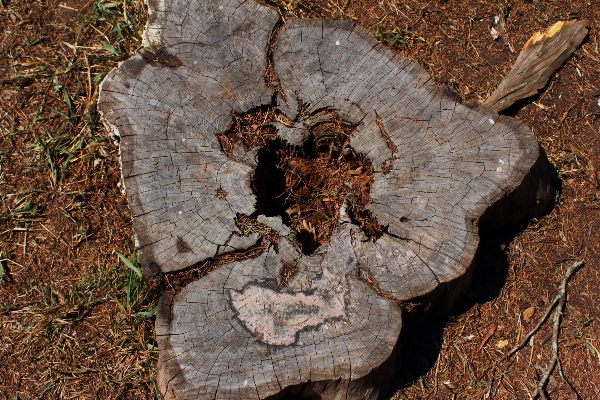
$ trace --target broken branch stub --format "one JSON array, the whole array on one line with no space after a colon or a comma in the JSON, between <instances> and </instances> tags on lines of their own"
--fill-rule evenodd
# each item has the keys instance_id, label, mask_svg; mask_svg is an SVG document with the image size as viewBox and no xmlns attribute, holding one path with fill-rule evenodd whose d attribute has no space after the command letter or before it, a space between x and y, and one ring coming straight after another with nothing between
<instances>
[{"instance_id":1,"label":"broken branch stub","mask_svg":"<svg viewBox=\"0 0 600 400\"><path fill-rule=\"evenodd\" d=\"M549 80L562 66L580 45L588 34L588 27L591 21L584 20L580 21L559 21L543 33L537 32L527 41L507 76L502 80L494 92L482 104L498 112L508 109L516 102L536 94L546 86Z\"/></svg>"},{"instance_id":2,"label":"broken branch stub","mask_svg":"<svg viewBox=\"0 0 600 400\"><path fill-rule=\"evenodd\" d=\"M111 72L102 85L99 106L111 128L120 135L122 168L142 264L157 264L165 273L181 270L224 253L251 247L266 232L280 236L257 257L221 266L176 293L162 296L156 322L159 357L156 381L165 399L280 398L285 396L364 399L380 397L393 381L403 301L448 309L469 282L478 241L477 221L493 205L514 195L538 158L538 144L526 125L482 106L462 104L444 88L436 86L421 67L381 46L363 27L344 21L292 20L283 25L276 42L271 39L279 18L275 11L248 0L149 2L150 19L145 36L146 49ZM277 135L265 148L251 149L230 142L225 153L218 139L232 127L233 115L271 107ZM310 161L331 160L341 181L327 189L311 186ZM315 234L314 221L326 219L333 233L308 252L301 234L288 226L294 217L307 234ZM335 207L323 207L321 216L299 203L286 215L284 193L312 204L342 199ZM368 169L368 188L343 190L362 169ZM239 231L236 223L239 214L253 217L260 229ZM268 65L277 78L277 92L264 82ZM295 162L294 157L306 157L305 167L280 171Z\"/></svg>"}]
</instances>

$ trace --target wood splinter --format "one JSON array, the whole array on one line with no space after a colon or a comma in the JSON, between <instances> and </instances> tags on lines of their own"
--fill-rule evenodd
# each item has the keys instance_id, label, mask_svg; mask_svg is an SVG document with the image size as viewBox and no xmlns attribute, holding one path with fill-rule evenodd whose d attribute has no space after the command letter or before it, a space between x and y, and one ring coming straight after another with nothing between
<instances>
[{"instance_id":1,"label":"wood splinter","mask_svg":"<svg viewBox=\"0 0 600 400\"><path fill-rule=\"evenodd\" d=\"M510 72L501 82L493 93L482 104L498 112L506 110L519 100L535 95L546 86L550 78L554 75L581 44L587 35L590 21L583 20L581 21L560 21L556 23L543 33L537 32L525 44Z\"/></svg>"}]
</instances>

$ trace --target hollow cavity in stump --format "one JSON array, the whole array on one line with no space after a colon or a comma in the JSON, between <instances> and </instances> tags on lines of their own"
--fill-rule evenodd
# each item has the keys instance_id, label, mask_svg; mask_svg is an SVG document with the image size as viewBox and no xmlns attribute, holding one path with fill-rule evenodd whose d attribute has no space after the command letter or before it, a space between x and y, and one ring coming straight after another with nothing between
<instances>
[{"instance_id":1,"label":"hollow cavity in stump","mask_svg":"<svg viewBox=\"0 0 600 400\"><path fill-rule=\"evenodd\" d=\"M296 231L296 238L302 249L303 254L310 255L322 244L328 244L338 222L340 206L347 201L349 205L348 211L352 221L361 226L368 237L377 240L386 230L365 207L372 202L370 192L373 181L373 168L369 159L352 148L350 142L355 126L342 118L333 110L320 111L308 119L316 122L304 129L304 139L297 145L292 145L277 135L277 130L270 123L277 121L291 128L295 124L288 117L269 108L234 116L231 128L218 136L223 152L232 158L235 145L241 144L247 151L258 147L257 165L253 175L252 188L257 198L256 215L262 214L268 217L280 216L284 224Z\"/></svg>"}]
</instances>

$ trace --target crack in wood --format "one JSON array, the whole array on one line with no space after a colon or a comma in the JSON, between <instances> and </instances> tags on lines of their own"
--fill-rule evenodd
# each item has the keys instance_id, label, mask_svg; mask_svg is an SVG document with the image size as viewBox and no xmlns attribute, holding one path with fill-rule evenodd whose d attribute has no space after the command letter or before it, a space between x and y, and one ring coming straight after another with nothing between
<instances>
[{"instance_id":1,"label":"crack in wood","mask_svg":"<svg viewBox=\"0 0 600 400\"><path fill-rule=\"evenodd\" d=\"M398 152L398 148L397 147L392 140L386 130L384 126L381 118L375 109L373 109L374 115L375 113L376 121L377 125L381 134L384 138L388 147L392 153L396 153Z\"/></svg>"}]
</instances>

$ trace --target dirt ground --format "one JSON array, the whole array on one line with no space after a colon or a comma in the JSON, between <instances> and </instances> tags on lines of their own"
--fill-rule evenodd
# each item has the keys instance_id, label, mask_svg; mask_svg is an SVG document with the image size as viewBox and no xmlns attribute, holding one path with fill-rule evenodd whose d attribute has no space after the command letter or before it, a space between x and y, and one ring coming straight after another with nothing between
<instances>
[{"instance_id":1,"label":"dirt ground","mask_svg":"<svg viewBox=\"0 0 600 400\"><path fill-rule=\"evenodd\" d=\"M138 274L127 201L121 190L118 150L99 120L95 107L99 83L111 68L134 53L140 45L146 10L141 0L87 0L44 1L0 0L0 367L0 399L137 399L158 398L154 376L157 349L153 337L153 317L160 291L145 283ZM552 356L552 315L528 344L510 359L504 357L539 321L558 290L567 268L579 259L585 264L570 280L558 345L560 363L548 381L548 396L553 399L600 399L600 106L599 1L515 1L271 0L263 2L279 8L282 17L351 19L367 27L379 41L422 65L441 84L452 86L468 102L482 102L512 66L521 47L534 32L544 30L558 20L590 19L590 34L582 46L541 93L508 111L531 127L562 181L554 210L510 237L493 236L482 238L473 285L450 316L428 320L402 333L402 364L392 399L529 399ZM490 27L495 15L505 17L507 36L515 52L491 37Z\"/></svg>"}]
</instances>

